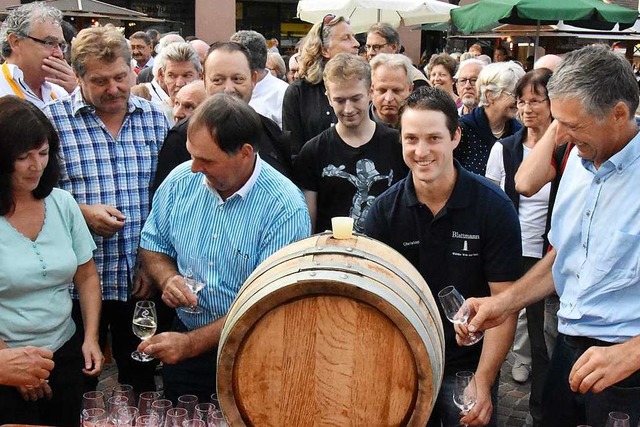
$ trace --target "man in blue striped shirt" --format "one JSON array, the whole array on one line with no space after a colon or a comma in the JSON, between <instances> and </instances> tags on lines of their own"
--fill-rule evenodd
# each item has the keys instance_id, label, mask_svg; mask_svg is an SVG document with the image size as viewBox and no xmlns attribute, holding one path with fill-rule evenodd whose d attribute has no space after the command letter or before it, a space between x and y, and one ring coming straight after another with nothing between
<instances>
[{"instance_id":1,"label":"man in blue striped shirt","mask_svg":"<svg viewBox=\"0 0 640 427\"><path fill-rule=\"evenodd\" d=\"M94 257L100 275L103 297L100 330L100 341L103 348L106 343L107 330L111 330L113 355L118 364L119 381L133 385L137 392L155 389L153 364L136 362L129 356L139 342L130 329L133 310L132 291L140 298L147 298L152 288L135 279L136 267L136 254L141 230L150 208L150 189L156 168L158 153L170 126L163 113L147 101L129 94L134 77L130 66L131 54L125 38L116 30L103 27L96 27L80 31L72 47L72 64L81 86L71 96L48 105L44 109L60 136L62 172L60 186L73 194L94 237L97 247ZM75 290L74 320L81 326L81 317Z\"/></svg>"},{"instance_id":2,"label":"man in blue striped shirt","mask_svg":"<svg viewBox=\"0 0 640 427\"><path fill-rule=\"evenodd\" d=\"M244 100L225 93L212 96L199 107L189 121L187 148L193 160L182 164L173 170L158 189L154 197L152 210L142 232L141 241L142 264L153 280L163 291L162 300L171 307L200 306L204 312L195 315L179 309L173 332L159 334L140 344L139 349L165 362L163 376L165 396L175 401L181 394L195 394L206 401L215 390L216 350L224 318L243 282L259 263L283 246L308 236L310 232L310 218L301 192L294 184L261 159L255 146L262 128L259 116ZM190 257L204 257L206 267L199 277L206 285L196 297L186 286L184 277L190 268Z\"/></svg>"}]
</instances>

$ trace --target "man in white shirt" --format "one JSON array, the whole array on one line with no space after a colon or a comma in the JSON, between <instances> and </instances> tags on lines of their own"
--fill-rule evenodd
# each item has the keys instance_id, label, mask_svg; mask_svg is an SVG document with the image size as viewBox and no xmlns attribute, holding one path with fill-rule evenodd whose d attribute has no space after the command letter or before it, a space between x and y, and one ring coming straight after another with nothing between
<instances>
[{"instance_id":1,"label":"man in white shirt","mask_svg":"<svg viewBox=\"0 0 640 427\"><path fill-rule=\"evenodd\" d=\"M131 35L129 39L132 56L136 60L136 65L134 69L136 76L141 70L154 66L154 59L152 55L153 51L153 44L151 38L143 31L138 31Z\"/></svg>"},{"instance_id":2,"label":"man in white shirt","mask_svg":"<svg viewBox=\"0 0 640 427\"><path fill-rule=\"evenodd\" d=\"M254 88L249 105L255 109L258 113L271 119L282 129L282 106L285 92L288 86L288 84L274 76L266 69L267 53L267 46L265 38L261 34L254 31L241 30L232 35L230 40L239 43L247 48L251 54L251 65L252 71L257 72L257 82Z\"/></svg>"},{"instance_id":3,"label":"man in white shirt","mask_svg":"<svg viewBox=\"0 0 640 427\"><path fill-rule=\"evenodd\" d=\"M40 108L50 101L67 96L77 85L75 76L72 69L64 60L63 55L67 48L61 26L62 14L59 10L41 3L29 3L11 11L0 28L0 39L1 53L6 61L0 68L0 96L13 95L29 101Z\"/></svg>"}]
</instances>

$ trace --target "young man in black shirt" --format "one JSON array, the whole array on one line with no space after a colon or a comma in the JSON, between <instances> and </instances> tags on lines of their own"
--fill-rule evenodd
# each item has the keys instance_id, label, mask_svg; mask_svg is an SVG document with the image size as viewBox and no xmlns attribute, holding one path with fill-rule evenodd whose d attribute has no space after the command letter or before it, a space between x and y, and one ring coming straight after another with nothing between
<instances>
[{"instance_id":1,"label":"young man in black shirt","mask_svg":"<svg viewBox=\"0 0 640 427\"><path fill-rule=\"evenodd\" d=\"M305 144L296 159L294 168L296 181L303 190L311 217L313 229L317 232L331 228L331 218L335 216L349 216L354 218L354 231L362 231L367 213L375 197L406 175L408 170L402 159L398 132L384 125L376 124L369 116L369 108L371 81L371 70L366 61L352 54L339 53L326 64L323 77L330 103L338 119L338 124L326 130Z\"/></svg>"},{"instance_id":2,"label":"young man in black shirt","mask_svg":"<svg viewBox=\"0 0 640 427\"><path fill-rule=\"evenodd\" d=\"M454 285L464 297L495 295L507 289L521 274L521 244L519 220L511 201L495 184L464 169L452 156L461 136L455 102L448 94L438 89L422 87L409 96L401 111L401 137L404 160L411 170L410 175L378 197L371 208L365 224L365 233L391 246L407 258L422 274L434 295L447 286ZM462 347L457 345L453 326L438 307L444 320L445 343L445 376L428 427L441 425L448 427L463 424L496 426L497 380L501 366L513 340L516 319L514 315L500 327L486 332L484 340L474 346ZM462 414L452 401L456 371L475 371L478 401L468 414Z\"/></svg>"}]
</instances>

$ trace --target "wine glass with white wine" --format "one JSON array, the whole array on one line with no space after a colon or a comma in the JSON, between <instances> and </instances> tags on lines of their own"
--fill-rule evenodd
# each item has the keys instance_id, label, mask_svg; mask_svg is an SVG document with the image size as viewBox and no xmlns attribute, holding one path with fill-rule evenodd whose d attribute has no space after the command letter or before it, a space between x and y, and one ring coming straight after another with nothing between
<instances>
[{"instance_id":1,"label":"wine glass with white wine","mask_svg":"<svg viewBox=\"0 0 640 427\"><path fill-rule=\"evenodd\" d=\"M474 372L469 371L456 372L455 384L454 382L453 399L454 403L461 411L464 415L468 414L477 402L477 392Z\"/></svg>"},{"instance_id":2,"label":"wine glass with white wine","mask_svg":"<svg viewBox=\"0 0 640 427\"><path fill-rule=\"evenodd\" d=\"M157 327L157 315L154 301L138 301L134 310L132 325L132 329L134 334L142 340L146 340L155 334ZM131 356L134 360L142 362L147 362L155 359L151 356L134 350L131 354Z\"/></svg>"},{"instance_id":3,"label":"wine glass with white wine","mask_svg":"<svg viewBox=\"0 0 640 427\"><path fill-rule=\"evenodd\" d=\"M470 309L462 295L458 292L454 286L448 286L437 293L446 316L452 323L466 325L470 313ZM474 333L470 333L465 339L462 345L469 346L475 344L483 338L485 332L479 331Z\"/></svg>"}]
</instances>

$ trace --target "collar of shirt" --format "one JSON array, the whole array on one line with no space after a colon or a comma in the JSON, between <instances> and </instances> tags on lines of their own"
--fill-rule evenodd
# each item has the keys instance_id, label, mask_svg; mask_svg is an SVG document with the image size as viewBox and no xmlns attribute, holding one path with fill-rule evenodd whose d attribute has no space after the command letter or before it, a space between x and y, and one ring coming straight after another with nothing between
<instances>
[{"instance_id":1,"label":"collar of shirt","mask_svg":"<svg viewBox=\"0 0 640 427\"><path fill-rule=\"evenodd\" d=\"M259 175L262 168L262 161L259 155L256 152L256 160L254 169L251 175L245 184L238 190L227 199L228 200L236 196L236 195L242 198L242 199L246 199L249 193L254 186L257 180ZM213 192L218 199L220 204L224 203L224 202L219 194L216 189L210 187L207 182L206 176L203 176L203 183L209 190Z\"/></svg>"},{"instance_id":2,"label":"collar of shirt","mask_svg":"<svg viewBox=\"0 0 640 427\"><path fill-rule=\"evenodd\" d=\"M73 115L76 116L81 112L86 111L93 113L95 113L95 107L91 104L87 103L84 99L80 86L71 94L71 98ZM127 113L130 114L138 110L143 110L141 99L133 96L129 96L127 107Z\"/></svg>"},{"instance_id":3,"label":"collar of shirt","mask_svg":"<svg viewBox=\"0 0 640 427\"><path fill-rule=\"evenodd\" d=\"M614 171L620 174L640 157L640 132L638 132L631 141L630 141L620 150L603 163L599 169L596 169L592 161L583 159L581 158L582 166L587 170L602 178Z\"/></svg>"},{"instance_id":4,"label":"collar of shirt","mask_svg":"<svg viewBox=\"0 0 640 427\"><path fill-rule=\"evenodd\" d=\"M446 208L464 208L470 205L471 199L471 182L473 179L470 172L463 168L457 160L453 158L454 166L458 173L455 185L451 195L446 204ZM417 206L421 204L417 198L415 187L413 182L412 173L410 172L405 182L404 202L407 207Z\"/></svg>"},{"instance_id":5,"label":"collar of shirt","mask_svg":"<svg viewBox=\"0 0 640 427\"><path fill-rule=\"evenodd\" d=\"M28 85L24 79L24 73L16 64L6 63L8 69L10 73L12 79L19 85L20 89L30 96L32 98L39 99ZM44 81L41 86L41 91L43 102L46 103L52 100L56 99L55 96L54 84ZM56 85L57 87L62 88Z\"/></svg>"}]
</instances>

